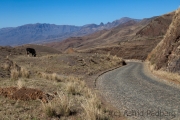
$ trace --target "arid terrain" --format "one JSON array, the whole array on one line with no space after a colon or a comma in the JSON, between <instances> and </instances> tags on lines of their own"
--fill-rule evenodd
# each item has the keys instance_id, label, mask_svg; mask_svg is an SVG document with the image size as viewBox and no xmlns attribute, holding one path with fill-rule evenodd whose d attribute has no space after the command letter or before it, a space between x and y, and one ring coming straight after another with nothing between
<instances>
[{"instance_id":1,"label":"arid terrain","mask_svg":"<svg viewBox=\"0 0 180 120\"><path fill-rule=\"evenodd\" d=\"M109 30L105 30L99 31L90 35L85 36L81 37L73 37L65 40L61 42L50 43L46 44L45 45L49 46L61 51L64 51L69 48L73 48L81 52L96 53L105 53L110 52L110 54L115 55L116 55L125 59L137 59L144 60L148 57L147 56L152 50L161 40L165 34L172 20L172 18L174 14L174 12L173 12L160 16L144 19L140 21L136 21L132 20L122 24L116 27Z\"/></svg>"},{"instance_id":2,"label":"arid terrain","mask_svg":"<svg viewBox=\"0 0 180 120\"><path fill-rule=\"evenodd\" d=\"M155 16L150 18L146 18L141 20L128 18L126 17L106 24L102 23L98 25L94 24L88 24L80 27L64 25L60 26L52 24L30 24L14 28L6 28L0 29L1 36L0 37L2 45L10 45L25 44L20 46L0 46L0 118L3 120L9 119L28 120L104 120L147 119L169 119L174 118L178 120L180 116L179 100L180 82L180 30L179 26L180 16L180 9L160 16ZM153 111L162 110L166 112L172 113L171 116L157 116L154 112L149 116L141 116L142 113L134 114L133 110L138 111ZM26 48L33 48L36 52L36 58L32 54L27 55ZM24 43L40 43L38 44L26 44Z\"/></svg>"},{"instance_id":3,"label":"arid terrain","mask_svg":"<svg viewBox=\"0 0 180 120\"><path fill-rule=\"evenodd\" d=\"M1 109L0 115L1 119L32 119L36 120L41 119L60 119L64 120L69 119L75 120L80 119L94 120L101 119L106 120L114 117L107 113L112 109L108 109L101 100L98 94L98 92L92 89L94 85L94 79L90 79L103 71L104 71L114 67L121 66L125 65L125 62L120 57L109 55L111 54L78 53L72 49L66 51L66 53L62 53L56 50L44 46L36 45L25 45L12 48L13 47L1 47L0 60L1 61L0 78L1 83L0 86L0 102L1 100L0 111ZM27 47L36 48L37 57L27 56L25 49Z\"/></svg>"}]
</instances>

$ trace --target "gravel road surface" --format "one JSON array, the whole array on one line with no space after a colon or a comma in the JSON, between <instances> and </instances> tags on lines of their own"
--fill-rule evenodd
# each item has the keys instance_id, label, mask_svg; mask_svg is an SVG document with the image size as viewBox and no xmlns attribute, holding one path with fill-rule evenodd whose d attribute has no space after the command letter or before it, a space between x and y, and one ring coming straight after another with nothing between
<instances>
[{"instance_id":1,"label":"gravel road surface","mask_svg":"<svg viewBox=\"0 0 180 120\"><path fill-rule=\"evenodd\" d=\"M168 85L162 82L159 82L159 80L146 72L146 70L144 70L144 66L143 63L139 62L128 62L128 64L127 65L106 73L100 76L97 80L97 81L96 85L102 95L108 102L121 111L121 115L122 114L129 119L132 120L136 119L141 120L180 120L180 88L173 86ZM112 114L119 115L118 113L114 113Z\"/></svg>"}]
</instances>

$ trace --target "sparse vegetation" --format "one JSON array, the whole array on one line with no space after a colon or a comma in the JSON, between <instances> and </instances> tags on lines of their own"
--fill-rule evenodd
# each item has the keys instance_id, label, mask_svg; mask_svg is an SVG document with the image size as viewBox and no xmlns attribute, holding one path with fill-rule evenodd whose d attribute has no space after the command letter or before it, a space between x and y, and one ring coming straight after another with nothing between
<instances>
[{"instance_id":1,"label":"sparse vegetation","mask_svg":"<svg viewBox=\"0 0 180 120\"><path fill-rule=\"evenodd\" d=\"M20 72L21 76L21 77L28 78L30 77L30 72L26 69L22 67L21 68Z\"/></svg>"},{"instance_id":2,"label":"sparse vegetation","mask_svg":"<svg viewBox=\"0 0 180 120\"><path fill-rule=\"evenodd\" d=\"M11 79L18 79L20 75L20 71L16 70L18 69L12 68L14 69L11 69L10 73L11 71Z\"/></svg>"},{"instance_id":3,"label":"sparse vegetation","mask_svg":"<svg viewBox=\"0 0 180 120\"><path fill-rule=\"evenodd\" d=\"M68 94L77 95L75 94L80 94L81 91L79 91L77 83L73 82L68 82L67 84L67 88L66 89L68 93Z\"/></svg>"},{"instance_id":4,"label":"sparse vegetation","mask_svg":"<svg viewBox=\"0 0 180 120\"><path fill-rule=\"evenodd\" d=\"M155 69L155 65L153 65L149 63L148 62L148 66L151 72L156 75L160 77L171 81L172 82L174 82L180 84L180 75L177 73L168 72L160 69L159 70Z\"/></svg>"},{"instance_id":5,"label":"sparse vegetation","mask_svg":"<svg viewBox=\"0 0 180 120\"><path fill-rule=\"evenodd\" d=\"M107 115L104 114L106 113L104 113L102 108L101 107L101 103L97 97L96 94L89 93L90 97L87 99L85 101L82 105L82 106L84 109L86 113L87 119L88 120L107 120L109 119Z\"/></svg>"},{"instance_id":6,"label":"sparse vegetation","mask_svg":"<svg viewBox=\"0 0 180 120\"><path fill-rule=\"evenodd\" d=\"M48 117L56 117L57 114L56 113L55 107L53 103L53 106L51 102L50 102L46 104L42 102L43 106L43 109L45 113Z\"/></svg>"},{"instance_id":7,"label":"sparse vegetation","mask_svg":"<svg viewBox=\"0 0 180 120\"><path fill-rule=\"evenodd\" d=\"M75 53L73 54L61 54L47 55L36 58L29 57L23 56L17 56L12 59L11 56L7 59L6 59L2 65L3 70L10 74L10 80L7 76L7 80L1 81L2 83L0 86L1 87L18 86L12 89L20 90L20 91L28 89L33 91L34 89L41 90L37 93L31 93L30 97L36 100L35 96L40 95L41 104L39 104L38 100L34 102L30 102L29 109L24 108L23 105L29 103L22 100L26 99L22 97L18 104L18 108L14 108L14 110L24 110L24 112L30 115L26 116L17 113L17 119L34 119L32 118L40 119L47 119L51 118L66 119L73 117L73 118L97 120L105 120L108 118L105 114L101 105L101 103L94 91L88 88L84 80L89 76L96 74L101 71L105 70L109 68L121 65L122 59L116 56L108 55L92 54ZM0 99L7 100L6 105L11 97L5 98L1 98ZM16 116L11 116L13 120ZM11 79L18 80L13 82ZM17 95L14 99L18 99ZM87 74L89 70L90 74ZM10 115L10 113L5 115ZM0 113L0 118L2 115Z\"/></svg>"}]
</instances>

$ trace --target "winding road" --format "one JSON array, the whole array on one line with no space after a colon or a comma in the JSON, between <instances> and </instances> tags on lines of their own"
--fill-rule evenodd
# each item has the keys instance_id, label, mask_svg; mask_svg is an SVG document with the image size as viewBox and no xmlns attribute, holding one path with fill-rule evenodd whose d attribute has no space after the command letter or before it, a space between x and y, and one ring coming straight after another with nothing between
<instances>
[{"instance_id":1,"label":"winding road","mask_svg":"<svg viewBox=\"0 0 180 120\"><path fill-rule=\"evenodd\" d=\"M147 72L144 68L144 67L143 63L139 62L128 62L128 64L127 65L106 73L100 76L97 80L97 81L96 85L102 95L106 100L120 111L124 116L131 120L137 119L142 120L180 120L180 88L173 86L168 85L163 82L161 82L155 77ZM114 113L115 115L119 115L120 114Z\"/></svg>"}]
</instances>

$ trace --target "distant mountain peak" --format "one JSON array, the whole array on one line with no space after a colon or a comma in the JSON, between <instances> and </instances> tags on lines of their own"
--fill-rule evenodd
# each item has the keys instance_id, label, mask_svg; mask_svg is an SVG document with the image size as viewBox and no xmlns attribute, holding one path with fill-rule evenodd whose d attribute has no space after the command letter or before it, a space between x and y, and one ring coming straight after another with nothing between
<instances>
[{"instance_id":1,"label":"distant mountain peak","mask_svg":"<svg viewBox=\"0 0 180 120\"><path fill-rule=\"evenodd\" d=\"M107 29L107 30L118 26L119 25L127 22L134 19L126 17L125 17L121 18L112 22L107 22L109 23L105 24L102 22L98 25L93 23L82 26L66 25L58 25L46 23L42 23L28 24L16 27L10 28L4 28L0 29L0 45L18 45L37 42L40 43L46 41L53 41L57 39L59 40L63 40L68 38L71 37L77 37L86 35L94 33L94 32L102 30Z\"/></svg>"},{"instance_id":2,"label":"distant mountain peak","mask_svg":"<svg viewBox=\"0 0 180 120\"><path fill-rule=\"evenodd\" d=\"M102 22L101 21L100 26L103 26L105 24Z\"/></svg>"}]
</instances>

